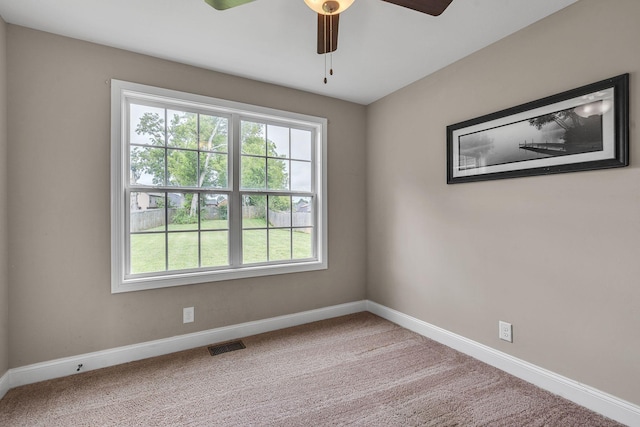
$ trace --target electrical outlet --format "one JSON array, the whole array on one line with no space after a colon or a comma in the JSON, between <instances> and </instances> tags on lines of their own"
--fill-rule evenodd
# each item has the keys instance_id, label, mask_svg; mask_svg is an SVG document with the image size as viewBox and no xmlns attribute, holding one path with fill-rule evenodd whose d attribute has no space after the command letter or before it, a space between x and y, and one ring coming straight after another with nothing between
<instances>
[{"instance_id":1,"label":"electrical outlet","mask_svg":"<svg viewBox=\"0 0 640 427\"><path fill-rule=\"evenodd\" d=\"M509 323L501 321L499 321L499 338L506 341L511 342L513 342L512 337L512 325Z\"/></svg>"},{"instance_id":2,"label":"electrical outlet","mask_svg":"<svg viewBox=\"0 0 640 427\"><path fill-rule=\"evenodd\" d=\"M194 307L185 307L187 308L183 308L183 323L190 323L194 322Z\"/></svg>"}]
</instances>

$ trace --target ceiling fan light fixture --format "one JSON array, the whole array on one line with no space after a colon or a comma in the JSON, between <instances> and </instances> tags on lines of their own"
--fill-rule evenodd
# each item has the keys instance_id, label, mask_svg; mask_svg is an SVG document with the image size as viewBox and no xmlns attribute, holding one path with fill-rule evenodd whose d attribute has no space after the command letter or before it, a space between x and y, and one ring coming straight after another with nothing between
<instances>
[{"instance_id":1,"label":"ceiling fan light fixture","mask_svg":"<svg viewBox=\"0 0 640 427\"><path fill-rule=\"evenodd\" d=\"M312 9L315 12L322 15L333 15L344 12L348 8L353 4L354 0L304 0L308 7Z\"/></svg>"}]
</instances>

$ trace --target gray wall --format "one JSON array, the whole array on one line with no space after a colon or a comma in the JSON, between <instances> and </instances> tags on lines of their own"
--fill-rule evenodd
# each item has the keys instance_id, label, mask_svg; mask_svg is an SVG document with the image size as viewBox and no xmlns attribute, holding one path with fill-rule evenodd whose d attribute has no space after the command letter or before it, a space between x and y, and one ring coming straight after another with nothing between
<instances>
[{"instance_id":1,"label":"gray wall","mask_svg":"<svg viewBox=\"0 0 640 427\"><path fill-rule=\"evenodd\" d=\"M7 68L6 63L6 24L0 17L0 377L5 374L9 367L9 354L8 350L9 328L9 316L8 312L9 304L9 297L7 263L8 252L7 247L8 239L7 224L7 131L6 90L7 86L6 73Z\"/></svg>"},{"instance_id":2,"label":"gray wall","mask_svg":"<svg viewBox=\"0 0 640 427\"><path fill-rule=\"evenodd\" d=\"M640 261L640 150L637 145L637 125L640 119L640 56L638 52L640 4L637 0L583 0L367 107L368 295L369 299L640 405ZM451 185L446 184L446 126L627 72L631 72L631 167L617 169ZM514 324L514 344L497 339L498 319Z\"/></svg>"},{"instance_id":3,"label":"gray wall","mask_svg":"<svg viewBox=\"0 0 640 427\"><path fill-rule=\"evenodd\" d=\"M365 222L362 216L365 199L365 110L364 106L222 74L15 26L8 24L8 56L9 184L12 188L9 203L10 322L9 355L12 367L234 324L365 299ZM113 78L329 118L328 176L329 196L329 270L204 284L122 294L110 295L110 164L110 87L104 82ZM182 325L182 307L195 306L195 323ZM88 206L93 215L78 215L78 206ZM45 218L38 214L45 206L49 214Z\"/></svg>"}]
</instances>

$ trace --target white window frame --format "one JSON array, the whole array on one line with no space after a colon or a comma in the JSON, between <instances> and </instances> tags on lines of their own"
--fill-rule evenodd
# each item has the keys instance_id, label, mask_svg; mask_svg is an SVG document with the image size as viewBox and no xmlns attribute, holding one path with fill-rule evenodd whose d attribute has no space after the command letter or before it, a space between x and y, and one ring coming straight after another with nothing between
<instances>
[{"instance_id":1,"label":"white window frame","mask_svg":"<svg viewBox=\"0 0 640 427\"><path fill-rule=\"evenodd\" d=\"M226 280L328 269L327 218L327 119L188 93L112 79L111 90L111 293L119 293ZM126 276L129 206L126 198L129 180L128 103L129 99L165 104L170 106L183 105L231 117L229 128L231 139L229 150L229 199L238 206L229 214L229 234L242 233L239 184L240 156L239 129L240 119L285 123L290 126L302 126L315 132L315 148L313 161L314 205L314 256L311 260L276 262L246 265L232 265L226 268L192 270L130 276ZM240 251L239 246L232 243L229 251ZM271 194L268 189L260 194Z\"/></svg>"}]
</instances>

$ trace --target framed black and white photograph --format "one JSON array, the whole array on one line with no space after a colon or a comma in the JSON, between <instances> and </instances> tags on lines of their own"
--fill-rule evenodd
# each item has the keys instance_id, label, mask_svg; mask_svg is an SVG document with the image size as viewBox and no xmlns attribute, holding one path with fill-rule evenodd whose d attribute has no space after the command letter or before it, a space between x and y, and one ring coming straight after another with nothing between
<instances>
[{"instance_id":1,"label":"framed black and white photograph","mask_svg":"<svg viewBox=\"0 0 640 427\"><path fill-rule=\"evenodd\" d=\"M629 75L625 74L515 107L452 125L447 127L447 184L606 168L628 166L628 142L629 126L628 97Z\"/></svg>"}]
</instances>

